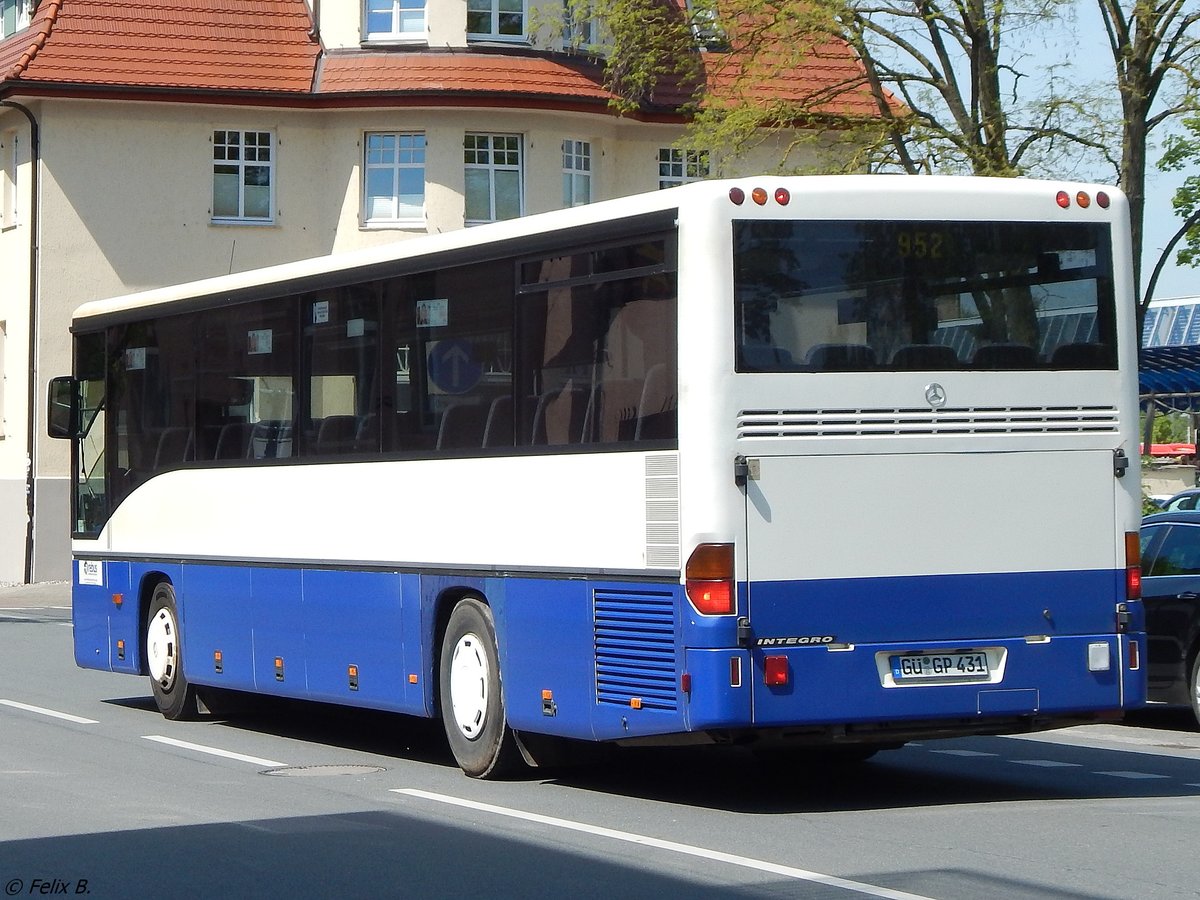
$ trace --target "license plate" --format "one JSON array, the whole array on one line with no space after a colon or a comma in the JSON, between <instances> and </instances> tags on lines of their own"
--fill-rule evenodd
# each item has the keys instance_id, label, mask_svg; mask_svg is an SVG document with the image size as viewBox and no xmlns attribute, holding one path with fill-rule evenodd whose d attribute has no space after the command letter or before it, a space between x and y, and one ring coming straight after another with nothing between
<instances>
[{"instance_id":1,"label":"license plate","mask_svg":"<svg viewBox=\"0 0 1200 900\"><path fill-rule=\"evenodd\" d=\"M989 668L987 656L982 652L967 652L963 653L892 655L890 661L893 678L897 682L951 680L983 680L989 677Z\"/></svg>"}]
</instances>

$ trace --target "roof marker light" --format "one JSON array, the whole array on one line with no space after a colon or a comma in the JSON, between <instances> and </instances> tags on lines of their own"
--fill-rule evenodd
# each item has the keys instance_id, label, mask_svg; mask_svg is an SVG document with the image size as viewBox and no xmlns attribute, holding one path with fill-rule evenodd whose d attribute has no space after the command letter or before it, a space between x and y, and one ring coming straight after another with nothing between
<instances>
[{"instance_id":1,"label":"roof marker light","mask_svg":"<svg viewBox=\"0 0 1200 900\"><path fill-rule=\"evenodd\" d=\"M1096 200L1098 205L1103 209L1108 209L1111 201L1109 195L1103 191L1097 192Z\"/></svg>"},{"instance_id":2,"label":"roof marker light","mask_svg":"<svg viewBox=\"0 0 1200 900\"><path fill-rule=\"evenodd\" d=\"M1064 209L1069 208L1071 202L1069 194L1065 191L1059 190L1056 196L1056 201L1059 206Z\"/></svg>"},{"instance_id":3,"label":"roof marker light","mask_svg":"<svg viewBox=\"0 0 1200 900\"><path fill-rule=\"evenodd\" d=\"M745 193L740 187L732 187L729 191L729 199L736 205L742 205L745 200Z\"/></svg>"},{"instance_id":4,"label":"roof marker light","mask_svg":"<svg viewBox=\"0 0 1200 900\"><path fill-rule=\"evenodd\" d=\"M775 190L774 198L776 203L782 206L786 206L790 201L790 193L787 188L780 187Z\"/></svg>"},{"instance_id":5,"label":"roof marker light","mask_svg":"<svg viewBox=\"0 0 1200 900\"><path fill-rule=\"evenodd\" d=\"M751 193L751 197L756 204L761 206L766 204L768 196L766 190L760 187L755 187Z\"/></svg>"},{"instance_id":6,"label":"roof marker light","mask_svg":"<svg viewBox=\"0 0 1200 900\"><path fill-rule=\"evenodd\" d=\"M1089 207L1091 202L1090 196L1086 192L1080 191L1076 194L1076 202L1079 207L1085 209Z\"/></svg>"}]
</instances>

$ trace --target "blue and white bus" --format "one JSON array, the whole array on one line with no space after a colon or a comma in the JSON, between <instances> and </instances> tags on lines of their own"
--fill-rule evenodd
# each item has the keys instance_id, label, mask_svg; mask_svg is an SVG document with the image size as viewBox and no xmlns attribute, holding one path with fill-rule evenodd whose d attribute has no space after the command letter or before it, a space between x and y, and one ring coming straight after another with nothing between
<instances>
[{"instance_id":1,"label":"blue and white bus","mask_svg":"<svg viewBox=\"0 0 1200 900\"><path fill-rule=\"evenodd\" d=\"M147 676L167 718L195 716L199 699L228 688L441 718L457 763L483 778L576 741L636 744L745 743L772 754L821 748L861 756L920 737L1010 733L1116 718L1145 699L1137 539L1140 506L1134 316L1126 199L1115 189L1017 180L864 176L716 181L86 304L73 316L74 375L51 383L52 435L73 439L74 649L78 665Z\"/></svg>"}]
</instances>

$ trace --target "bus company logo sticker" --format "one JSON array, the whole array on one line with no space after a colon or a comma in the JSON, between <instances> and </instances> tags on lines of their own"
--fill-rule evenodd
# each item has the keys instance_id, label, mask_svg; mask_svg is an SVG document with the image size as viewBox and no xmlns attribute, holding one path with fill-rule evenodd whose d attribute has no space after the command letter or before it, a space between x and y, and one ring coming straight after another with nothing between
<instances>
[{"instance_id":1,"label":"bus company logo sticker","mask_svg":"<svg viewBox=\"0 0 1200 900\"><path fill-rule=\"evenodd\" d=\"M762 637L755 639L755 646L762 648L769 648L816 645L828 645L836 642L836 635L814 635L810 636Z\"/></svg>"},{"instance_id":2,"label":"bus company logo sticker","mask_svg":"<svg viewBox=\"0 0 1200 900\"><path fill-rule=\"evenodd\" d=\"M104 582L103 575L103 562L98 560L79 560L79 584L93 586L103 586Z\"/></svg>"},{"instance_id":3,"label":"bus company logo sticker","mask_svg":"<svg viewBox=\"0 0 1200 900\"><path fill-rule=\"evenodd\" d=\"M927 403L934 409L942 408L946 405L947 399L945 390L941 384L935 382L926 386L924 395Z\"/></svg>"}]
</instances>

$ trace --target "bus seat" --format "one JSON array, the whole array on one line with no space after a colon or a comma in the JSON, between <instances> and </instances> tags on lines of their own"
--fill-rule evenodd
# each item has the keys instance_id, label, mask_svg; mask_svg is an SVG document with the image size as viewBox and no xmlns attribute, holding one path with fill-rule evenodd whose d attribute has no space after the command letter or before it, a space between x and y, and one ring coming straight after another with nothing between
<instances>
[{"instance_id":1,"label":"bus seat","mask_svg":"<svg viewBox=\"0 0 1200 900\"><path fill-rule=\"evenodd\" d=\"M269 458L286 458L292 456L292 429L290 423L271 420L264 420L253 424L249 447L248 456L258 459Z\"/></svg>"},{"instance_id":2,"label":"bus seat","mask_svg":"<svg viewBox=\"0 0 1200 900\"><path fill-rule=\"evenodd\" d=\"M319 422L316 440L316 453L324 455L346 453L355 449L355 442L358 429L358 422L356 417L352 415L336 415L323 418Z\"/></svg>"},{"instance_id":3,"label":"bus seat","mask_svg":"<svg viewBox=\"0 0 1200 900\"><path fill-rule=\"evenodd\" d=\"M184 426L175 426L164 429L159 438L152 468L157 471L172 467L178 464L192 459L194 455L194 445L192 429Z\"/></svg>"},{"instance_id":4,"label":"bus seat","mask_svg":"<svg viewBox=\"0 0 1200 900\"><path fill-rule=\"evenodd\" d=\"M450 405L443 411L436 443L437 450L469 449L482 447L486 410L480 403L461 402Z\"/></svg>"},{"instance_id":5,"label":"bus seat","mask_svg":"<svg viewBox=\"0 0 1200 900\"><path fill-rule=\"evenodd\" d=\"M253 425L247 422L226 423L221 427L216 444L213 458L217 460L244 458L248 456Z\"/></svg>"},{"instance_id":6,"label":"bus seat","mask_svg":"<svg viewBox=\"0 0 1200 900\"><path fill-rule=\"evenodd\" d=\"M643 384L638 406L634 440L670 439L676 437L675 414L677 403L675 385L666 364L660 363L651 367Z\"/></svg>"},{"instance_id":7,"label":"bus seat","mask_svg":"<svg viewBox=\"0 0 1200 900\"><path fill-rule=\"evenodd\" d=\"M806 363L817 371L841 371L874 369L876 365L875 351L872 347L862 344L849 344L830 343L815 345L807 352Z\"/></svg>"},{"instance_id":8,"label":"bus seat","mask_svg":"<svg viewBox=\"0 0 1200 900\"><path fill-rule=\"evenodd\" d=\"M913 344L900 347L894 354L891 361L891 368L898 370L916 371L921 370L939 370L956 369L960 367L960 362L953 348L943 344Z\"/></svg>"},{"instance_id":9,"label":"bus seat","mask_svg":"<svg viewBox=\"0 0 1200 900\"><path fill-rule=\"evenodd\" d=\"M539 398L535 412L531 438L531 443L538 445L563 445L576 443L582 437L585 441L591 393L587 387L569 381L564 387L543 393Z\"/></svg>"},{"instance_id":10,"label":"bus seat","mask_svg":"<svg viewBox=\"0 0 1200 900\"><path fill-rule=\"evenodd\" d=\"M1109 346L1101 343L1082 342L1065 344L1056 348L1051 356L1050 368L1083 369L1091 368L1095 369L1112 368L1115 364L1115 359Z\"/></svg>"},{"instance_id":11,"label":"bus seat","mask_svg":"<svg viewBox=\"0 0 1200 900\"><path fill-rule=\"evenodd\" d=\"M971 363L972 367L978 369L1031 369L1037 367L1037 355L1032 346L1016 343L996 343L980 346L973 355Z\"/></svg>"},{"instance_id":12,"label":"bus seat","mask_svg":"<svg viewBox=\"0 0 1200 900\"><path fill-rule=\"evenodd\" d=\"M505 394L495 398L490 405L485 425L482 444L483 448L506 447L512 447L515 439L512 395Z\"/></svg>"},{"instance_id":13,"label":"bus seat","mask_svg":"<svg viewBox=\"0 0 1200 900\"><path fill-rule=\"evenodd\" d=\"M611 442L634 439L639 405L643 391L643 382L639 379L616 378L602 381L598 386L594 405L593 421L589 430L592 440L599 442Z\"/></svg>"}]
</instances>

